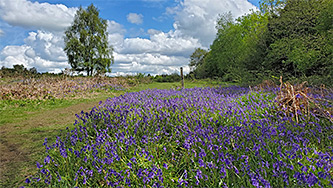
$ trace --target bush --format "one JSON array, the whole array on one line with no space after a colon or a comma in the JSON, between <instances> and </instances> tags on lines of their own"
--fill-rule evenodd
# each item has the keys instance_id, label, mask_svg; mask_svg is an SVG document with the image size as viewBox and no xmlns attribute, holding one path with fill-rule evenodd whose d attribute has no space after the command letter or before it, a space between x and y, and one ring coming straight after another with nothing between
<instances>
[{"instance_id":1,"label":"bush","mask_svg":"<svg viewBox=\"0 0 333 188\"><path fill-rule=\"evenodd\" d=\"M181 76L176 73L172 73L174 74L166 75L167 74L160 75L156 75L153 80L157 82L177 82L181 81L182 77L181 79Z\"/></svg>"}]
</instances>

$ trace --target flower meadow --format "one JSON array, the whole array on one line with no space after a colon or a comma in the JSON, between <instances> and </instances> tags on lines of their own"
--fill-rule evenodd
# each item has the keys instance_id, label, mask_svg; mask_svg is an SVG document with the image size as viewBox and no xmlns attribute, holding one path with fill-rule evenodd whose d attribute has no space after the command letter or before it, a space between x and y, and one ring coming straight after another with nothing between
<instances>
[{"instance_id":1,"label":"flower meadow","mask_svg":"<svg viewBox=\"0 0 333 188\"><path fill-rule=\"evenodd\" d=\"M299 114L300 119L297 123L293 114L286 114L276 106L275 97L279 89L272 89L264 91L251 91L247 88L232 86L233 87L197 88L178 90L147 90L125 94L118 97L110 98L88 112L78 113L74 129L68 129L52 143L46 138L44 144L46 151L44 161L37 162L38 172L25 180L27 187L212 187L333 187L333 126L329 119L323 118L313 113L309 115ZM325 98L332 101L333 93ZM325 107L331 108L332 103L328 102ZM323 97L313 94L317 98Z\"/></svg>"}]
</instances>

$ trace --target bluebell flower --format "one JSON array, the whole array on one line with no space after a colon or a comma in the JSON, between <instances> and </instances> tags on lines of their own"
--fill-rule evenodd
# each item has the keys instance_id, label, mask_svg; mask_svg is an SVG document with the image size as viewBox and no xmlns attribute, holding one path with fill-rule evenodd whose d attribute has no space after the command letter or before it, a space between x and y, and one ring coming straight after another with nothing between
<instances>
[{"instance_id":1,"label":"bluebell flower","mask_svg":"<svg viewBox=\"0 0 333 188\"><path fill-rule=\"evenodd\" d=\"M31 181L28 177L25 181L25 183L29 184L30 182L31 184Z\"/></svg>"},{"instance_id":2,"label":"bluebell flower","mask_svg":"<svg viewBox=\"0 0 333 188\"><path fill-rule=\"evenodd\" d=\"M36 165L39 170L42 166L43 167L43 165L42 165L38 162L36 162Z\"/></svg>"},{"instance_id":3,"label":"bluebell flower","mask_svg":"<svg viewBox=\"0 0 333 188\"><path fill-rule=\"evenodd\" d=\"M127 165L128 167L132 168L132 163L128 162Z\"/></svg>"},{"instance_id":4,"label":"bluebell flower","mask_svg":"<svg viewBox=\"0 0 333 188\"><path fill-rule=\"evenodd\" d=\"M168 169L168 165L165 163L163 163L163 167L166 169Z\"/></svg>"},{"instance_id":5,"label":"bluebell flower","mask_svg":"<svg viewBox=\"0 0 333 188\"><path fill-rule=\"evenodd\" d=\"M204 162L200 157L198 161L200 167L205 167L205 163Z\"/></svg>"}]
</instances>

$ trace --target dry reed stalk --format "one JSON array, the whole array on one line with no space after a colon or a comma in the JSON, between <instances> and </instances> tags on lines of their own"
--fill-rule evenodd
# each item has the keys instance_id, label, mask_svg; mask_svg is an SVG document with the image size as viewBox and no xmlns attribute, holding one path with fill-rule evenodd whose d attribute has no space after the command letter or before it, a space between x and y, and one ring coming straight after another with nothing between
<instances>
[{"instance_id":1,"label":"dry reed stalk","mask_svg":"<svg viewBox=\"0 0 333 188\"><path fill-rule=\"evenodd\" d=\"M280 110L284 111L287 115L295 114L296 122L299 123L299 115L300 113L304 114L309 117L311 113L313 113L326 118L333 122L332 114L331 109L329 110L325 109L318 101L327 101L324 99L317 99L313 98L310 94L311 92L310 88L309 88L304 85L308 82L304 82L301 84L294 86L288 82L283 83L281 75L280 77L280 91L276 98L277 103L280 108ZM323 91L322 94L323 96Z\"/></svg>"}]
</instances>

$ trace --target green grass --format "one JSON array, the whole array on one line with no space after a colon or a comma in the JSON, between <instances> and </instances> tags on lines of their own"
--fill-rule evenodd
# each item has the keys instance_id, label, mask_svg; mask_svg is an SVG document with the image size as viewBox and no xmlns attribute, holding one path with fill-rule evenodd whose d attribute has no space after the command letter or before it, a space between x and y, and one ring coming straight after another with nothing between
<instances>
[{"instance_id":1,"label":"green grass","mask_svg":"<svg viewBox=\"0 0 333 188\"><path fill-rule=\"evenodd\" d=\"M121 94L121 92L115 93L110 93L102 92L90 98L84 99L59 99L44 101L25 101L21 100L15 101L0 101L0 122L1 136L0 143L2 156L1 157L1 161L8 161L1 163L0 176L0 187L16 187L21 184L25 177L30 174L35 172L35 161L41 160L41 156L44 152L43 143L45 137L51 138L50 141L52 141L67 127L72 128L75 118L75 113L80 113L82 110L87 111L94 106L98 105L99 101L105 101L108 97ZM66 110L70 109L73 113L67 115Z\"/></svg>"}]
</instances>

